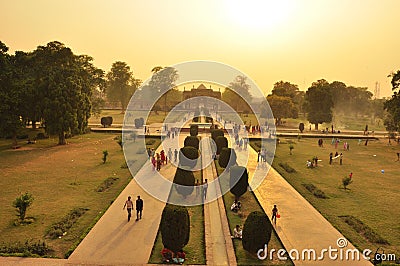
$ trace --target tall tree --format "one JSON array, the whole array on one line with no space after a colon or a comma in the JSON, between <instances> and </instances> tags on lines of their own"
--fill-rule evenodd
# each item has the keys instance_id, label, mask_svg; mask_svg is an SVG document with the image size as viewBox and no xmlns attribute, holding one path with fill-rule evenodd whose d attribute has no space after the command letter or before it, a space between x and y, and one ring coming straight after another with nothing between
<instances>
[{"instance_id":1,"label":"tall tree","mask_svg":"<svg viewBox=\"0 0 400 266\"><path fill-rule=\"evenodd\" d=\"M281 118L297 118L298 116L298 109L289 97L273 95L268 95L267 100L273 113L275 120L275 124L280 126L281 122ZM261 116L267 118L262 111Z\"/></svg>"},{"instance_id":2,"label":"tall tree","mask_svg":"<svg viewBox=\"0 0 400 266\"><path fill-rule=\"evenodd\" d=\"M384 104L384 107L388 114L384 122L385 126L388 131L399 131L400 129L400 93L399 89L400 85L400 70L398 70L398 71L389 75L392 79L391 81L393 94L391 98L387 100Z\"/></svg>"},{"instance_id":3,"label":"tall tree","mask_svg":"<svg viewBox=\"0 0 400 266\"><path fill-rule=\"evenodd\" d=\"M78 56L74 55L70 48L59 42L55 41L49 43L45 46L40 46L34 51L35 61L40 66L36 75L41 98L46 131L48 134L58 134L60 145L66 144L65 133L82 133L85 129L87 125L87 121L90 116L91 108L90 96L95 86L98 86L98 82L102 75L102 71L95 68L91 62L93 58L86 56Z\"/></svg>"},{"instance_id":4,"label":"tall tree","mask_svg":"<svg viewBox=\"0 0 400 266\"><path fill-rule=\"evenodd\" d=\"M17 57L7 54L8 48L5 44L0 41L0 133L4 135L12 133L13 145L17 145L17 132L23 125L22 117L23 111L23 80L21 77L23 74L16 66Z\"/></svg>"},{"instance_id":5,"label":"tall tree","mask_svg":"<svg viewBox=\"0 0 400 266\"><path fill-rule=\"evenodd\" d=\"M307 113L307 118L310 123L315 124L315 129L318 130L318 124L323 124L321 123L327 122L328 123L332 121L332 114L333 102L329 83L326 80L322 79L316 82L312 83L312 85L306 93L305 98L305 102Z\"/></svg>"},{"instance_id":6,"label":"tall tree","mask_svg":"<svg viewBox=\"0 0 400 266\"><path fill-rule=\"evenodd\" d=\"M118 101L121 105L123 112L126 110L128 104L131 97L140 84L140 80L134 78L129 66L124 62L118 61L114 63L113 62L111 70L107 74L107 95L110 100L114 101Z\"/></svg>"},{"instance_id":7,"label":"tall tree","mask_svg":"<svg viewBox=\"0 0 400 266\"><path fill-rule=\"evenodd\" d=\"M251 103L252 99L252 96L249 91L251 87L247 82L247 78L246 76L238 75L233 81L229 83L228 88L229 88L238 94L238 95L249 103Z\"/></svg>"}]
</instances>

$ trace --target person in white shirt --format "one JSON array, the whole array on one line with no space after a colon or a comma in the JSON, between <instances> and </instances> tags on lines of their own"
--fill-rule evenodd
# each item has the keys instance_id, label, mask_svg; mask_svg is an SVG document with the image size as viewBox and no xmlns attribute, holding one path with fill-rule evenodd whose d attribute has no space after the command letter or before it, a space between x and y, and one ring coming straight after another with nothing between
<instances>
[{"instance_id":1,"label":"person in white shirt","mask_svg":"<svg viewBox=\"0 0 400 266\"><path fill-rule=\"evenodd\" d=\"M239 225L236 225L235 230L234 228L234 233L233 238L238 239L242 239L242 231Z\"/></svg>"}]
</instances>

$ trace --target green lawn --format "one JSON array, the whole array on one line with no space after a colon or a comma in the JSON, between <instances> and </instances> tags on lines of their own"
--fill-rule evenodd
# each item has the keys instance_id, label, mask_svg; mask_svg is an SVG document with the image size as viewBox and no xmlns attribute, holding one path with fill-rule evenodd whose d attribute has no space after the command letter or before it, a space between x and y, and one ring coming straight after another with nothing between
<instances>
[{"instance_id":1,"label":"green lawn","mask_svg":"<svg viewBox=\"0 0 400 266\"><path fill-rule=\"evenodd\" d=\"M277 147L273 167L342 233L359 249L369 248L374 251L379 247L383 247L386 253L396 253L398 258L400 254L400 228L399 223L400 215L400 206L398 202L400 195L400 164L397 160L396 152L400 152L400 145L387 146L387 140L375 141L370 141L368 146L358 144L357 140L347 140L350 145L350 151L343 151L343 141L338 147L338 152L344 154L342 166L336 159L332 165L329 164L329 152L335 153L335 147L326 139L323 148L317 146L317 139L303 139L299 141L295 139L281 139L281 143ZM389 242L389 245L373 243L364 236L358 233L355 229L345 222L344 216L351 216L365 224L381 238ZM312 184L325 193L329 198L321 199L316 197L305 188L302 184ZM348 175L353 172L353 183L348 186L349 190L343 190L341 179ZM316 156L322 160L315 169L306 168L306 161ZM288 173L278 164L285 163L297 171L294 173ZM293 155L289 155L289 146L292 142L293 147ZM252 141L252 146L257 149L256 141Z\"/></svg>"},{"instance_id":2,"label":"green lawn","mask_svg":"<svg viewBox=\"0 0 400 266\"><path fill-rule=\"evenodd\" d=\"M46 255L64 258L64 254L80 240L82 236L106 210L132 178L127 168L121 168L125 161L123 153L120 147L114 139L118 135L110 134L89 133L68 139L68 144L64 146L57 146L57 138L38 140L36 144L26 144L26 140L21 142L21 148L14 150L10 148L10 140L0 139L0 168L2 175L0 182L2 189L0 196L0 243L7 245L17 242L44 240L53 251ZM59 222L74 208L84 208L88 209L67 232L65 236L59 239L46 238L45 234L52 224ZM34 202L27 212L27 216L34 218L34 223L17 226L14 225L16 211L12 204L15 198L26 191L33 194ZM109 177L117 178L113 184L102 192L97 192L98 187ZM133 168L139 169L146 160L146 156L138 156L133 163ZM102 163L102 150L107 150L109 154L106 163ZM139 148L140 142L127 144ZM156 147L161 142L157 139L152 146Z\"/></svg>"},{"instance_id":3,"label":"green lawn","mask_svg":"<svg viewBox=\"0 0 400 266\"><path fill-rule=\"evenodd\" d=\"M255 196L252 192L247 192L242 196L240 198L240 202L243 204L241 209L237 214L229 210L233 202L235 197L232 193L228 192L223 197L225 208L226 213L228 220L229 226L231 231L231 235L233 235L233 230L237 224L243 226L247 217L251 212L256 211L264 212L262 208L257 200ZM245 250L243 248L241 240L233 239L234 249L235 247L235 253L238 265L294 265L290 260L286 261L279 260L275 253L273 260L265 259L267 260L262 260L258 259L256 255L251 254ZM273 249L278 250L284 248L277 235L273 229L270 241L268 245L269 250ZM229 178L223 177L222 175L226 175L226 173L220 174L225 170L219 166L218 161L215 161L215 166L216 164L218 174L221 175L219 180L222 187L229 185Z\"/></svg>"}]
</instances>

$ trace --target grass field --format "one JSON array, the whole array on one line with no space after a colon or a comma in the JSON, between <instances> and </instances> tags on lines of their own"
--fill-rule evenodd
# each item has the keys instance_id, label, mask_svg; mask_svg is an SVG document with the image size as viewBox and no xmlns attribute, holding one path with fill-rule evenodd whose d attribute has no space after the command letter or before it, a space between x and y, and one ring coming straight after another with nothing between
<instances>
[{"instance_id":1,"label":"grass field","mask_svg":"<svg viewBox=\"0 0 400 266\"><path fill-rule=\"evenodd\" d=\"M0 140L0 168L2 175L0 182L2 189L0 197L0 242L7 246L17 242L44 240L53 251L46 255L50 256L61 257L73 246L104 212L131 179L131 175L128 169L122 167L125 161L122 150L114 139L118 135L92 133L73 137L68 140L68 144L64 146L57 146L57 138L38 140L36 144L25 144L27 141L20 141L21 147L15 150L10 149L10 140ZM61 221L75 208L83 208L88 209L61 238L52 239L45 237L46 233L52 225ZM16 211L12 204L15 198L26 191L33 194L34 202L27 212L27 217L32 217L34 223L15 226ZM101 192L97 191L109 177L115 178L115 182ZM146 155L139 157L133 164L133 168L139 169L146 159ZM106 163L102 163L102 150L107 150L109 154ZM157 147L161 141L157 140L152 146ZM130 143L130 145L139 147L140 143Z\"/></svg>"},{"instance_id":2,"label":"grass field","mask_svg":"<svg viewBox=\"0 0 400 266\"><path fill-rule=\"evenodd\" d=\"M343 141L339 145L337 151L344 154L342 166L336 159L331 166L329 160L329 152L335 153L335 146L326 140L323 147L318 147L317 139L303 139L299 141L295 139L282 139L276 150L273 167L347 238L359 249L369 248L374 252L378 247L382 247L386 253L396 253L398 259L400 255L400 206L398 202L400 195L400 164L397 160L396 152L400 151L400 145L388 146L386 140L369 142L368 146L358 144L357 140L347 140L351 146L349 151L343 151ZM308 191L303 184L312 184L325 193L329 197L326 199L318 198ZM353 183L348 186L349 190L344 190L341 179L348 175L353 172ZM306 168L307 159L311 160L315 155L321 160L316 168ZM297 171L290 174L279 165L285 163ZM390 244L373 243L375 238L386 240ZM289 155L289 144L294 145L293 155ZM347 224L345 216L350 217L353 222ZM252 146L257 149L256 142L252 141ZM364 224L360 231L360 221Z\"/></svg>"},{"instance_id":3,"label":"grass field","mask_svg":"<svg viewBox=\"0 0 400 266\"><path fill-rule=\"evenodd\" d=\"M228 191L223 197L225 208L226 213L228 220L229 226L231 231L231 235L233 235L233 230L237 224L243 227L243 226L247 217L251 212L256 211L264 212L262 208L258 202L255 196L252 192L247 192L239 198L242 205L241 209L237 214L229 210L235 198L233 194ZM265 259L267 260L261 260L257 258L257 256L251 254L245 250L243 248L241 240L233 239L234 249L235 247L235 253L238 265L294 265L290 260L286 261L280 260L277 258L275 253L273 260ZM268 245L269 250L273 249L278 250L284 248L277 235L273 229L270 241ZM219 166L218 161L214 161L219 175L223 173L224 169ZM219 178L220 182L223 182L229 180L229 178ZM224 187L230 184L221 184L221 187Z\"/></svg>"}]
</instances>

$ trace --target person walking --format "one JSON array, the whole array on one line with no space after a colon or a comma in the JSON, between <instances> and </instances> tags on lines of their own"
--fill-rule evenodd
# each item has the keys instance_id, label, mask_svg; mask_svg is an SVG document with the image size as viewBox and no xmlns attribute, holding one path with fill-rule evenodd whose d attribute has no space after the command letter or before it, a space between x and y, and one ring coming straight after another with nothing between
<instances>
[{"instance_id":1,"label":"person walking","mask_svg":"<svg viewBox=\"0 0 400 266\"><path fill-rule=\"evenodd\" d=\"M332 164L333 155L332 151L329 155L329 164Z\"/></svg>"},{"instance_id":2,"label":"person walking","mask_svg":"<svg viewBox=\"0 0 400 266\"><path fill-rule=\"evenodd\" d=\"M177 162L178 152L178 151L176 148L174 151L174 162Z\"/></svg>"},{"instance_id":3,"label":"person walking","mask_svg":"<svg viewBox=\"0 0 400 266\"><path fill-rule=\"evenodd\" d=\"M339 156L340 160L340 165L342 165L343 155L344 154L340 153L340 158Z\"/></svg>"},{"instance_id":4,"label":"person walking","mask_svg":"<svg viewBox=\"0 0 400 266\"><path fill-rule=\"evenodd\" d=\"M207 193L208 185L207 181L209 180L205 179L205 181L203 185L204 200L205 199L207 198Z\"/></svg>"},{"instance_id":5,"label":"person walking","mask_svg":"<svg viewBox=\"0 0 400 266\"><path fill-rule=\"evenodd\" d=\"M128 198L125 203L123 209L123 211L126 207L127 208L128 216L128 222L129 222L131 217L131 213L133 209L133 202L131 200L131 196L128 196Z\"/></svg>"},{"instance_id":6,"label":"person walking","mask_svg":"<svg viewBox=\"0 0 400 266\"><path fill-rule=\"evenodd\" d=\"M278 214L278 210L276 205L275 204L272 210L272 216L271 221L273 221L276 226L276 219Z\"/></svg>"},{"instance_id":7,"label":"person walking","mask_svg":"<svg viewBox=\"0 0 400 266\"><path fill-rule=\"evenodd\" d=\"M136 221L137 221L142 218L143 204L143 200L139 197L141 196L137 196L136 205L137 216Z\"/></svg>"}]
</instances>

